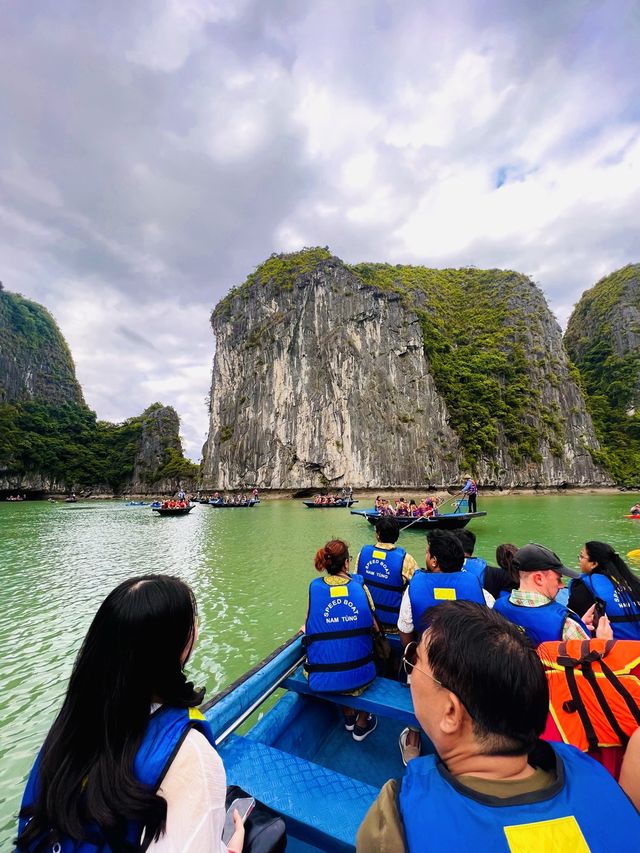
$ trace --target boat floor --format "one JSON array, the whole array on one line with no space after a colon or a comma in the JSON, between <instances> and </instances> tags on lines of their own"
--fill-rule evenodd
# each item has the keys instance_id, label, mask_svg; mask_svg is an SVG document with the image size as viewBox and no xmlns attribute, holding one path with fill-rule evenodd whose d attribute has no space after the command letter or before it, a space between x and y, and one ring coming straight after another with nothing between
<instances>
[{"instance_id":1,"label":"boat floor","mask_svg":"<svg viewBox=\"0 0 640 853\"><path fill-rule=\"evenodd\" d=\"M406 725L399 720L377 714L378 726L363 742L356 742L350 732L345 731L342 712L337 705L329 701L288 693L244 736L252 740L257 740L282 752L282 766L268 781L256 763L254 767L254 779L260 779L261 789L257 794L258 798L274 803L288 788L286 753L310 763L309 770L315 765L368 786L375 792L390 779L400 779L405 771L399 751L399 734ZM298 853L329 849L323 846L317 847L295 829L295 824L289 826L289 843L287 849ZM422 735L422 755L433 751L432 744ZM338 844L330 850L354 849ZM366 804L363 812L359 806L360 816L356 824L365 816ZM311 810L308 815L308 822L314 824ZM221 755L225 761L225 750L223 745ZM322 809L321 802L314 807ZM234 778L233 783L242 784ZM357 696L353 703L357 707Z\"/></svg>"},{"instance_id":2,"label":"boat floor","mask_svg":"<svg viewBox=\"0 0 640 853\"><path fill-rule=\"evenodd\" d=\"M389 779L402 777L405 769L402 762L398 743L400 734L405 727L401 722L378 716L378 725L375 731L362 742L356 742L339 721L329 731L326 738L312 755L302 756L315 763L363 782L379 788Z\"/></svg>"}]
</instances>

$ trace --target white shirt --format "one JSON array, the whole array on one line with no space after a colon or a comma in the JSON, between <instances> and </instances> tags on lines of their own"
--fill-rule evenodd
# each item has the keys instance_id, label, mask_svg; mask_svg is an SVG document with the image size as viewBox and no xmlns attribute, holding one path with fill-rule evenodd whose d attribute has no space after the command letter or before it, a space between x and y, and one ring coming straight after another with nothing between
<instances>
[{"instance_id":1,"label":"white shirt","mask_svg":"<svg viewBox=\"0 0 640 853\"><path fill-rule=\"evenodd\" d=\"M148 849L154 853L226 853L227 848L221 840L225 820L226 776L221 758L201 732L191 728L173 760L158 792L167 802L167 814L166 831L157 842L151 844Z\"/></svg>"},{"instance_id":2,"label":"white shirt","mask_svg":"<svg viewBox=\"0 0 640 853\"><path fill-rule=\"evenodd\" d=\"M415 629L409 596L409 589L408 586L403 595L397 624L400 632L408 634L412 634ZM494 597L483 588L484 599L487 606L492 608L495 602Z\"/></svg>"}]
</instances>

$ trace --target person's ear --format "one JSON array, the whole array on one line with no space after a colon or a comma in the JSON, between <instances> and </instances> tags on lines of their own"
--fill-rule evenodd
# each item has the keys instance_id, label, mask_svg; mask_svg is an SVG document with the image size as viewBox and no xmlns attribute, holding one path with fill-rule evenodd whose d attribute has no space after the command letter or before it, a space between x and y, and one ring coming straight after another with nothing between
<instances>
[{"instance_id":1,"label":"person's ear","mask_svg":"<svg viewBox=\"0 0 640 853\"><path fill-rule=\"evenodd\" d=\"M453 693L447 692L446 700L440 722L440 729L445 734L451 735L459 732L462 726L466 712L463 705L458 697Z\"/></svg>"}]
</instances>

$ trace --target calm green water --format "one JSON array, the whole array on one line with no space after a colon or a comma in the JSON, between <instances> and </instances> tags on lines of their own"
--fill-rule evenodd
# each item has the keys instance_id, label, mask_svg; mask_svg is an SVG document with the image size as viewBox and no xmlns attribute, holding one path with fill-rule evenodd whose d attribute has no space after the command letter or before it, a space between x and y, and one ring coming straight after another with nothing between
<instances>
[{"instance_id":1,"label":"calm green water","mask_svg":"<svg viewBox=\"0 0 640 853\"><path fill-rule=\"evenodd\" d=\"M372 527L346 510L307 510L299 501L267 501L249 510L218 510L199 505L188 517L160 518L145 507L129 507L113 501L71 505L36 503L0 503L0 580L2 595L0 618L0 850L9 848L25 777L59 705L75 655L93 614L108 591L128 576L152 571L178 574L194 588L201 614L200 640L189 669L197 684L207 684L209 697L297 631L305 616L307 585L314 575L313 555L328 538L341 537L350 543L352 553L372 538ZM622 518L634 499L629 495L616 495L492 498L479 501L490 514L471 525L478 538L476 553L492 560L497 545L508 540L518 545L534 540L555 549L568 566L576 566L581 543L594 537L609 542L623 554L640 546L640 523ZM410 530L400 536L402 545L423 565L424 534Z\"/></svg>"}]
</instances>

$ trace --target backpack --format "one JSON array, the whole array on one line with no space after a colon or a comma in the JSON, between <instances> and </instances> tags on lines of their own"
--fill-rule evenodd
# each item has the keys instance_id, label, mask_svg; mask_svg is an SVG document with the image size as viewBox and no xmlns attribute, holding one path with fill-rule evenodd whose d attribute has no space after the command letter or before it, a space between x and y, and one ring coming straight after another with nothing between
<instances>
[{"instance_id":1,"label":"backpack","mask_svg":"<svg viewBox=\"0 0 640 853\"><path fill-rule=\"evenodd\" d=\"M624 640L607 640L597 638L590 640L575 640L543 643L536 650L545 668L550 696L549 717L544 737L549 740L561 740L587 752L597 751L599 747L625 747L631 734L640 726L640 641Z\"/></svg>"}]
</instances>

